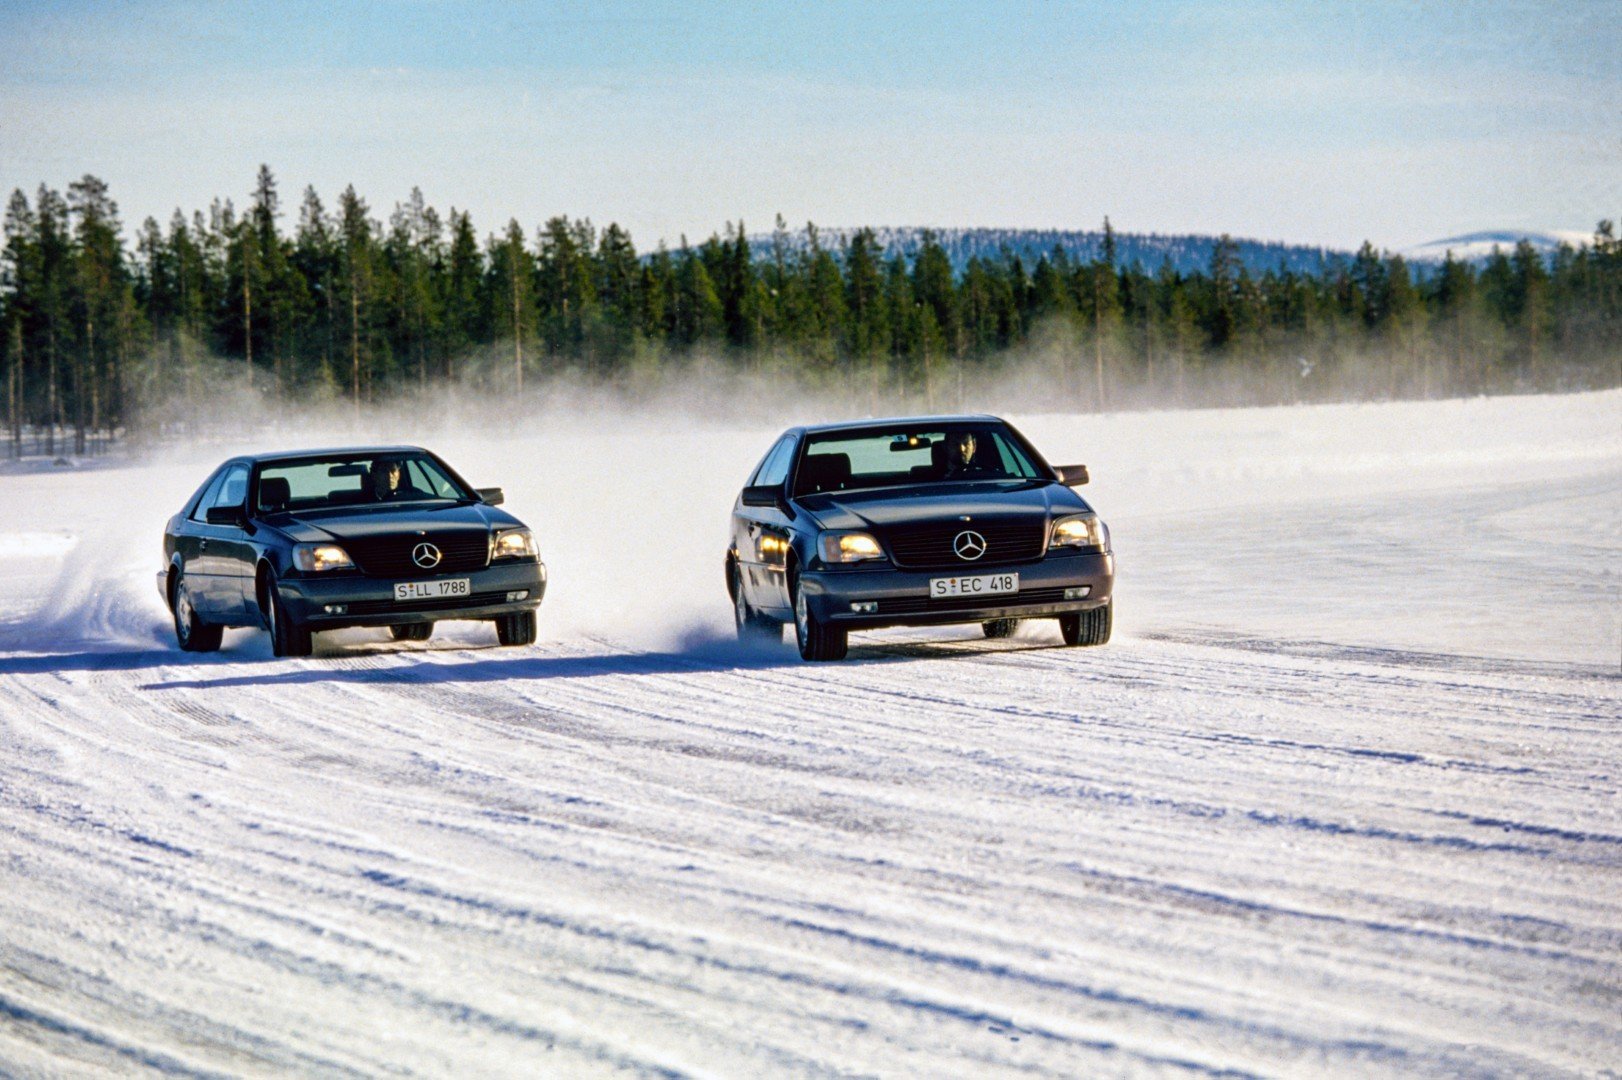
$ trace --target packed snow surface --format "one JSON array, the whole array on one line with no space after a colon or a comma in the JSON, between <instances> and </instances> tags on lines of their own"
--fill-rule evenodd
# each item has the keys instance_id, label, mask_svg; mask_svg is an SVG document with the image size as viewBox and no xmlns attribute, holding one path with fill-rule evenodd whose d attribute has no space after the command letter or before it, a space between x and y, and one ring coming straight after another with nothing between
<instances>
[{"instance_id":1,"label":"packed snow surface","mask_svg":"<svg viewBox=\"0 0 1622 1080\"><path fill-rule=\"evenodd\" d=\"M520 432L391 429L379 435L428 443L535 526L552 578L537 646L503 650L484 624L442 624L428 644L396 645L370 630L320 636L312 659L272 660L264 634L233 630L217 656L179 654L153 584L163 522L232 446L171 452L105 467L0 473L0 1073L574 1075L1365 1075L1594 1074L1622 1059L1622 394L1016 420L1055 463L1086 462L1119 559L1117 636L1106 648L1063 649L1051 623L990 643L973 627L856 635L848 663L805 666L788 647L745 652L732 641L721 563L730 501L776 428L605 414L540 419Z\"/></svg>"}]
</instances>

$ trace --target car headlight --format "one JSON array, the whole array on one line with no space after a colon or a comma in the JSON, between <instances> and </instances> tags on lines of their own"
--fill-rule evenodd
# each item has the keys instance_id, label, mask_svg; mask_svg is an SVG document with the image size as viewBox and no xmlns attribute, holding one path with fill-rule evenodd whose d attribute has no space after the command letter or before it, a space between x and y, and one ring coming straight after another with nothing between
<instances>
[{"instance_id":1,"label":"car headlight","mask_svg":"<svg viewBox=\"0 0 1622 1080\"><path fill-rule=\"evenodd\" d=\"M1049 548L1073 547L1107 549L1109 541L1108 529L1100 519L1093 515L1084 515L1062 518L1054 523Z\"/></svg>"},{"instance_id":2,"label":"car headlight","mask_svg":"<svg viewBox=\"0 0 1622 1080\"><path fill-rule=\"evenodd\" d=\"M784 566L791 546L786 538L770 532L762 532L757 538L756 544L757 556L761 563L779 567Z\"/></svg>"},{"instance_id":3,"label":"car headlight","mask_svg":"<svg viewBox=\"0 0 1622 1080\"><path fill-rule=\"evenodd\" d=\"M528 529L520 528L505 531L497 534L494 540L492 554L492 559L517 558L536 558L537 552L532 533Z\"/></svg>"},{"instance_id":4,"label":"car headlight","mask_svg":"<svg viewBox=\"0 0 1622 1080\"><path fill-rule=\"evenodd\" d=\"M318 572L339 569L349 569L355 567L352 559L343 548L332 544L296 544L291 551L294 565L300 570L306 572Z\"/></svg>"},{"instance_id":5,"label":"car headlight","mask_svg":"<svg viewBox=\"0 0 1622 1080\"><path fill-rule=\"evenodd\" d=\"M831 563L850 563L883 558L885 553L873 535L862 532L831 532L822 534L820 541L821 552L824 560Z\"/></svg>"}]
</instances>

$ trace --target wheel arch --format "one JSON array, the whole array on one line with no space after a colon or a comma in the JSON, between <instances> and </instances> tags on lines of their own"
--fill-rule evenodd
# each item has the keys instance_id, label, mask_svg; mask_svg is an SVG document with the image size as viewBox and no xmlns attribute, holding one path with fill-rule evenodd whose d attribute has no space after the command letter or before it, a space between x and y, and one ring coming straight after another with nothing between
<instances>
[{"instance_id":1,"label":"wheel arch","mask_svg":"<svg viewBox=\"0 0 1622 1080\"><path fill-rule=\"evenodd\" d=\"M254 602L262 618L267 614L269 601L269 584L277 572L273 562L268 554L262 554L256 563L254 575Z\"/></svg>"}]
</instances>

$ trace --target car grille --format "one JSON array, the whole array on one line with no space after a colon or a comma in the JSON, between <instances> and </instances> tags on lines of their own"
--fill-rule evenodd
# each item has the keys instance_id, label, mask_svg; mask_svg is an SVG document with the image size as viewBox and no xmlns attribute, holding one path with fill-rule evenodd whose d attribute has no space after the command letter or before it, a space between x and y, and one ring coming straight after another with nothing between
<instances>
[{"instance_id":1,"label":"car grille","mask_svg":"<svg viewBox=\"0 0 1622 1080\"><path fill-rule=\"evenodd\" d=\"M1064 603L1065 587L1026 590L1010 595L991 594L973 598L953 597L938 599L927 597L902 597L878 600L878 615L905 615L991 608L999 609Z\"/></svg>"},{"instance_id":2,"label":"car grille","mask_svg":"<svg viewBox=\"0 0 1622 1080\"><path fill-rule=\"evenodd\" d=\"M346 540L342 544L365 575L376 577L401 578L432 576L483 569L489 562L490 535L484 530L469 530L453 533L406 534ZM438 565L428 568L419 567L413 560L413 552L417 545L424 542L431 543L440 549L442 557Z\"/></svg>"},{"instance_id":3,"label":"car grille","mask_svg":"<svg viewBox=\"0 0 1622 1080\"><path fill-rule=\"evenodd\" d=\"M349 602L346 615L353 616L367 616L397 612L408 612L412 613L466 609L505 604L507 592L476 593L465 597L403 601L384 600Z\"/></svg>"},{"instance_id":4,"label":"car grille","mask_svg":"<svg viewBox=\"0 0 1622 1080\"><path fill-rule=\"evenodd\" d=\"M1046 520L1041 518L1011 521L938 522L894 527L882 531L880 536L897 567L921 569L963 569L1033 560L1043 556L1046 539ZM977 560L962 560L953 549L955 537L966 530L978 533L986 540L986 553Z\"/></svg>"}]
</instances>

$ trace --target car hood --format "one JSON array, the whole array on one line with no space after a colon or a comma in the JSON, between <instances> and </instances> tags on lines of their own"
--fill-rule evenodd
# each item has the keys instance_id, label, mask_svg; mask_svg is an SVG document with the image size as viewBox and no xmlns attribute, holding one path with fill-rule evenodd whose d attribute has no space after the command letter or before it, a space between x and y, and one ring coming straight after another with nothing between
<instances>
[{"instance_id":1,"label":"car hood","mask_svg":"<svg viewBox=\"0 0 1622 1080\"><path fill-rule=\"evenodd\" d=\"M341 508L276 514L266 518L264 522L298 542L313 543L364 539L405 534L471 530L518 526L519 521L503 511L481 503L428 503L397 507Z\"/></svg>"},{"instance_id":2,"label":"car hood","mask_svg":"<svg viewBox=\"0 0 1622 1080\"><path fill-rule=\"evenodd\" d=\"M826 493L802 497L796 500L825 529L876 529L934 521L985 517L1005 520L1026 517L1045 520L1050 514L1078 513L1090 508L1073 490L1051 481L987 481L981 482L933 484Z\"/></svg>"}]
</instances>

